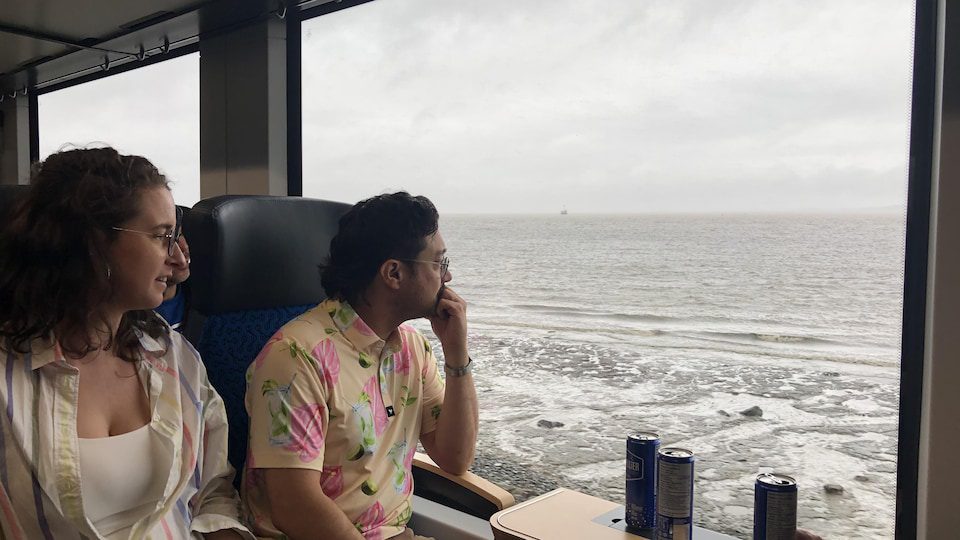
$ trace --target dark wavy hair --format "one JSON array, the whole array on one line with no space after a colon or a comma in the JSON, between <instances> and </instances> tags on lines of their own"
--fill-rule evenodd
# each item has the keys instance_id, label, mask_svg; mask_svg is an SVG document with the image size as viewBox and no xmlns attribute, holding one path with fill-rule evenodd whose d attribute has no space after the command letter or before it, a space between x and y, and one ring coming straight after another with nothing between
<instances>
[{"instance_id":1,"label":"dark wavy hair","mask_svg":"<svg viewBox=\"0 0 960 540\"><path fill-rule=\"evenodd\" d=\"M52 337L54 331L64 354L77 359L96 349L113 347L119 356L128 361L136 361L140 331L155 338L168 337L168 328L152 310L130 311L123 315L116 336L99 308L112 294L107 259L108 249L118 235L111 227L120 225L138 215L142 190L159 187L169 189L169 183L153 164L143 157L122 155L112 148L65 150L51 155L33 168L30 190L18 205L0 238L0 348L24 354L29 352L32 339Z\"/></svg>"},{"instance_id":2,"label":"dark wavy hair","mask_svg":"<svg viewBox=\"0 0 960 540\"><path fill-rule=\"evenodd\" d=\"M372 281L383 262L389 259L414 259L426 246L426 238L437 232L439 216L434 204L424 196L412 196L406 192L400 192L375 196L359 202L340 218L338 232L331 242L329 257L321 269L321 283L328 297L347 301L354 305Z\"/></svg>"}]
</instances>

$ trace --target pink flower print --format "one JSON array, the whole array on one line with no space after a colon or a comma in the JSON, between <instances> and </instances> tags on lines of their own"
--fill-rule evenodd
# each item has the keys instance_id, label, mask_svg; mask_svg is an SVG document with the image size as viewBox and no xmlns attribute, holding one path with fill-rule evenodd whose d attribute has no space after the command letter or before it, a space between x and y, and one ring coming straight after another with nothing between
<instances>
[{"instance_id":1,"label":"pink flower print","mask_svg":"<svg viewBox=\"0 0 960 540\"><path fill-rule=\"evenodd\" d=\"M361 514L355 523L357 527L367 540L378 540L382 539L382 534L380 528L385 521L384 509L380 502L377 502Z\"/></svg>"},{"instance_id":2,"label":"pink flower print","mask_svg":"<svg viewBox=\"0 0 960 540\"><path fill-rule=\"evenodd\" d=\"M325 339L316 345L312 352L312 356L316 362L317 367L326 384L329 389L335 386L339 380L340 366L340 360L333 340L329 339Z\"/></svg>"},{"instance_id":3,"label":"pink flower print","mask_svg":"<svg viewBox=\"0 0 960 540\"><path fill-rule=\"evenodd\" d=\"M259 369L270 350L275 343L282 341L283 337L282 331L277 331L266 343L254 360L254 369Z\"/></svg>"},{"instance_id":4,"label":"pink flower print","mask_svg":"<svg viewBox=\"0 0 960 540\"><path fill-rule=\"evenodd\" d=\"M353 322L353 327L356 331L362 335L367 336L374 336L375 333L358 315Z\"/></svg>"},{"instance_id":5,"label":"pink flower print","mask_svg":"<svg viewBox=\"0 0 960 540\"><path fill-rule=\"evenodd\" d=\"M380 436L385 431L388 420L385 408L383 403L381 391L378 384L377 377L373 375L364 386L363 391L370 397L370 405L374 423L374 428L376 436Z\"/></svg>"},{"instance_id":6,"label":"pink flower print","mask_svg":"<svg viewBox=\"0 0 960 540\"><path fill-rule=\"evenodd\" d=\"M343 475L341 466L323 466L320 481L322 490L327 497L334 499L341 495L343 490Z\"/></svg>"},{"instance_id":7,"label":"pink flower print","mask_svg":"<svg viewBox=\"0 0 960 540\"><path fill-rule=\"evenodd\" d=\"M325 429L323 411L323 406L319 404L308 404L294 409L291 414L290 427L290 442L283 447L287 450L298 452L301 462L309 462L315 460L323 449L324 445Z\"/></svg>"},{"instance_id":8,"label":"pink flower print","mask_svg":"<svg viewBox=\"0 0 960 540\"><path fill-rule=\"evenodd\" d=\"M430 366L432 362L431 361L433 358L430 344L424 337L420 336L423 344L425 354L424 355L424 360L421 366L421 379L425 380Z\"/></svg>"},{"instance_id":9,"label":"pink flower print","mask_svg":"<svg viewBox=\"0 0 960 540\"><path fill-rule=\"evenodd\" d=\"M417 447L416 444L411 444L404 458L404 471L405 477L400 490L401 494L408 495L412 492L413 486L412 464Z\"/></svg>"},{"instance_id":10,"label":"pink flower print","mask_svg":"<svg viewBox=\"0 0 960 540\"><path fill-rule=\"evenodd\" d=\"M411 359L411 352L408 339L406 338L406 334L402 334L402 346L400 350L394 353L394 369L396 374L406 374L410 371Z\"/></svg>"}]
</instances>

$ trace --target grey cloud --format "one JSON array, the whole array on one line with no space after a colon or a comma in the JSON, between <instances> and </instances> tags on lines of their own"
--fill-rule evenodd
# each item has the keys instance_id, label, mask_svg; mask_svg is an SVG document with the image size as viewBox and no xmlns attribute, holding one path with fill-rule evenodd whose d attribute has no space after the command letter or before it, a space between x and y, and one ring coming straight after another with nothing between
<instances>
[{"instance_id":1,"label":"grey cloud","mask_svg":"<svg viewBox=\"0 0 960 540\"><path fill-rule=\"evenodd\" d=\"M320 149L304 169L323 171L324 191L350 184L349 196L358 198L392 185L414 186L436 198L448 197L454 211L552 211L564 204L590 211L622 211L626 208L704 209L826 209L898 203L902 196L909 89L910 8L908 2L878 2L867 12L856 2L605 2L602 8L580 2L444 2L423 0L367 5L339 20L307 22L315 39L304 44L320 64L309 82L319 95L350 96L310 108L310 118L331 120L318 129L304 126ZM625 194L643 195L644 205L624 205ZM366 194L349 178L355 173L371 186ZM342 45L362 44L356 51Z\"/></svg>"},{"instance_id":2,"label":"grey cloud","mask_svg":"<svg viewBox=\"0 0 960 540\"><path fill-rule=\"evenodd\" d=\"M563 0L379 0L304 23L304 188L307 195L353 201L381 191L403 187L432 196L446 212L553 212L564 205L575 211L838 209L896 205L903 201L909 107L912 7L906 0L851 1L609 0L601 4ZM186 200L198 180L197 59L193 55L41 98L41 141L46 153L66 142L105 141L148 156L179 183Z\"/></svg>"}]
</instances>

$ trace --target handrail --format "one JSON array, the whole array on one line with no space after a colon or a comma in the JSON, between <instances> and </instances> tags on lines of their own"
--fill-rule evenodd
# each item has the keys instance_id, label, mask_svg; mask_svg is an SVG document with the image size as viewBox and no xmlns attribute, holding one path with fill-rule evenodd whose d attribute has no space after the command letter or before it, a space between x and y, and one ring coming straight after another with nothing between
<instances>
[{"instance_id":1,"label":"handrail","mask_svg":"<svg viewBox=\"0 0 960 540\"><path fill-rule=\"evenodd\" d=\"M514 505L515 501L514 496L499 486L473 473L468 471L461 475L454 475L443 470L426 454L418 452L414 454L413 466L417 467L444 478L482 497L501 510Z\"/></svg>"}]
</instances>

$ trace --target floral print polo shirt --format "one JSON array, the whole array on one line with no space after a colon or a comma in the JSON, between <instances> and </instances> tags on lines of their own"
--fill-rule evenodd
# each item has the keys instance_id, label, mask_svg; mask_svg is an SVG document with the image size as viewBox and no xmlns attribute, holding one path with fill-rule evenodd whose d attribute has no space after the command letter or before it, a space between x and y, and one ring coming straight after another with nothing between
<instances>
[{"instance_id":1,"label":"floral print polo shirt","mask_svg":"<svg viewBox=\"0 0 960 540\"><path fill-rule=\"evenodd\" d=\"M303 468L321 472L321 487L368 540L388 538L402 532L411 515L412 481L411 465L420 435L435 430L443 401L444 385L428 341L412 327L403 324L385 341L379 338L345 301L327 300L284 326L270 339L247 371L246 408L250 418L249 446L242 489L250 520L256 534L268 537L283 537L270 520L266 488L261 468Z\"/></svg>"}]
</instances>

